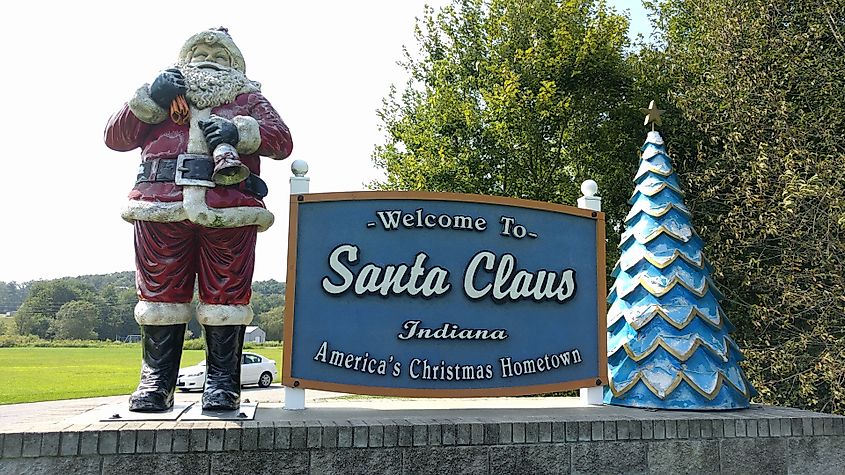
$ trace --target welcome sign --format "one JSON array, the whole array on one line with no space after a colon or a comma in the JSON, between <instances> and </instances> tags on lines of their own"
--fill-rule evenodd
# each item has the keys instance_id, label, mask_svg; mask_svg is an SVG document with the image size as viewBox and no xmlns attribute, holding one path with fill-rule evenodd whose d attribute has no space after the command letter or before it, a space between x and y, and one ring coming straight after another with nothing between
<instances>
[{"instance_id":1,"label":"welcome sign","mask_svg":"<svg viewBox=\"0 0 845 475\"><path fill-rule=\"evenodd\" d=\"M447 397L517 395L566 390L607 383L603 213L527 200L445 193L360 192L293 195L291 203L283 372L285 386L379 395Z\"/></svg>"}]
</instances>

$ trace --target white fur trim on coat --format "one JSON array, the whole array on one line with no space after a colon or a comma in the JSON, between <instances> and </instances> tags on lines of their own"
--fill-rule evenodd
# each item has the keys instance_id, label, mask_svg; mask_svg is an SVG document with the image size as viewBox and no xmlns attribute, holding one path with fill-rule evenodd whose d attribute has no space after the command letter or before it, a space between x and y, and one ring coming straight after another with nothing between
<instances>
[{"instance_id":1,"label":"white fur trim on coat","mask_svg":"<svg viewBox=\"0 0 845 475\"><path fill-rule=\"evenodd\" d=\"M232 228L256 225L260 233L266 230L274 223L274 215L266 209L261 207L251 207L211 208L207 206L205 199L207 188L199 186L183 186L183 202L185 211L190 221L203 226L213 228Z\"/></svg>"},{"instance_id":2,"label":"white fur trim on coat","mask_svg":"<svg viewBox=\"0 0 845 475\"><path fill-rule=\"evenodd\" d=\"M213 326L236 325L247 325L253 320L253 311L250 305L224 305L200 303L197 308L197 319L200 324Z\"/></svg>"},{"instance_id":3,"label":"white fur trim on coat","mask_svg":"<svg viewBox=\"0 0 845 475\"><path fill-rule=\"evenodd\" d=\"M126 208L122 211L121 216L124 220L131 223L137 220L152 222L178 222L187 220L205 227L214 228L232 228L257 225L259 233L265 231L274 223L274 214L262 207L252 207L210 208L205 204L205 187L193 186L183 186L183 202L158 202L152 201L130 200Z\"/></svg>"},{"instance_id":4,"label":"white fur trim on coat","mask_svg":"<svg viewBox=\"0 0 845 475\"><path fill-rule=\"evenodd\" d=\"M141 221L160 222L178 222L187 220L188 218L184 208L182 202L161 202L134 200L130 200L128 204L121 213L121 217L125 220L131 223L137 220Z\"/></svg>"},{"instance_id":5,"label":"white fur trim on coat","mask_svg":"<svg viewBox=\"0 0 845 475\"><path fill-rule=\"evenodd\" d=\"M168 118L169 112L161 107L152 100L149 93L149 85L144 83L135 93L128 103L130 111L141 121L148 124L159 124Z\"/></svg>"},{"instance_id":6,"label":"white fur trim on coat","mask_svg":"<svg viewBox=\"0 0 845 475\"><path fill-rule=\"evenodd\" d=\"M258 122L255 118L248 116L236 116L231 120L237 128L239 139L236 149L241 154L246 155L251 154L257 151L261 143L260 131Z\"/></svg>"},{"instance_id":7,"label":"white fur trim on coat","mask_svg":"<svg viewBox=\"0 0 845 475\"><path fill-rule=\"evenodd\" d=\"M202 130L199 126L199 121L207 121L211 116L211 108L199 109L190 104L190 113L189 138L187 149L187 153L198 154L210 154L205 136Z\"/></svg>"},{"instance_id":8,"label":"white fur trim on coat","mask_svg":"<svg viewBox=\"0 0 845 475\"><path fill-rule=\"evenodd\" d=\"M170 325L187 323L191 318L191 303L178 303L156 302L141 300L135 305L134 314L136 322L141 325Z\"/></svg>"}]
</instances>

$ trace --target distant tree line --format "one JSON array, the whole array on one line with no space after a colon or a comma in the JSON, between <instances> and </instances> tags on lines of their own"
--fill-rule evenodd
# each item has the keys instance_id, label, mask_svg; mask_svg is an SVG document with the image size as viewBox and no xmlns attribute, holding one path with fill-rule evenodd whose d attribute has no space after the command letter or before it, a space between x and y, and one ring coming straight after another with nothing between
<instances>
[{"instance_id":1,"label":"distant tree line","mask_svg":"<svg viewBox=\"0 0 845 475\"><path fill-rule=\"evenodd\" d=\"M6 334L23 335L33 335L43 339L88 339L109 340L122 339L131 334L137 334L141 331L134 318L134 308L137 301L133 271L93 275L27 282L23 284L0 282L0 314L12 313L0 330ZM285 284L272 280L253 282L252 306L256 316L252 324L260 326L267 334L267 340L281 340L284 318ZM189 323L189 337L201 336L201 328L195 319Z\"/></svg>"},{"instance_id":2,"label":"distant tree line","mask_svg":"<svg viewBox=\"0 0 845 475\"><path fill-rule=\"evenodd\" d=\"M19 284L16 282L0 282L0 315L16 311L22 304L27 294L27 284Z\"/></svg>"}]
</instances>

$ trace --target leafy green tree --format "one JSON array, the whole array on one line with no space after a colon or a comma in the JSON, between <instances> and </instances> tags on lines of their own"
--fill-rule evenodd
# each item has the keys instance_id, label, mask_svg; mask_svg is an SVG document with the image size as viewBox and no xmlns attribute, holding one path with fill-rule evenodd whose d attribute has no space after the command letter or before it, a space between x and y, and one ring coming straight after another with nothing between
<instances>
[{"instance_id":1,"label":"leafy green tree","mask_svg":"<svg viewBox=\"0 0 845 475\"><path fill-rule=\"evenodd\" d=\"M83 300L93 303L97 303L98 298L92 287L71 278L55 280L32 282L27 298L15 314L15 321L18 333L22 335L32 334L47 339L50 335L50 327L58 312L63 305L74 300Z\"/></svg>"},{"instance_id":2,"label":"leafy green tree","mask_svg":"<svg viewBox=\"0 0 845 475\"><path fill-rule=\"evenodd\" d=\"M253 292L265 295L280 295L284 297L286 286L285 282L279 282L274 279L269 279L269 280L253 282L252 287Z\"/></svg>"},{"instance_id":3,"label":"leafy green tree","mask_svg":"<svg viewBox=\"0 0 845 475\"><path fill-rule=\"evenodd\" d=\"M134 286L121 288L117 294L117 306L115 311L119 313L119 318L120 326L117 332L119 335L140 334L140 328L135 319L134 312L135 305L137 304L137 294Z\"/></svg>"},{"instance_id":4,"label":"leafy green tree","mask_svg":"<svg viewBox=\"0 0 845 475\"><path fill-rule=\"evenodd\" d=\"M138 298L133 288L119 288L110 282L104 286L99 293L99 297L101 304L99 311L100 318L96 327L96 332L99 339L112 339L130 334L139 334L139 328L134 318L134 308Z\"/></svg>"},{"instance_id":5,"label":"leafy green tree","mask_svg":"<svg viewBox=\"0 0 845 475\"><path fill-rule=\"evenodd\" d=\"M35 335L46 338L52 318L48 315L35 311L26 309L17 311L14 315L14 321L16 333L20 335Z\"/></svg>"},{"instance_id":6,"label":"leafy green tree","mask_svg":"<svg viewBox=\"0 0 845 475\"><path fill-rule=\"evenodd\" d=\"M255 315L260 315L268 311L274 307L283 306L285 301L285 284L272 279L271 280L254 282L252 285L253 292L251 302Z\"/></svg>"},{"instance_id":7,"label":"leafy green tree","mask_svg":"<svg viewBox=\"0 0 845 475\"><path fill-rule=\"evenodd\" d=\"M641 73L646 83L651 79L670 110L664 135L668 138L696 221L726 298L725 308L738 328L736 336L748 359L746 367L761 401L845 414L845 257L845 95L845 1L735 0L715 1L669 0L653 3L664 38L660 44L642 53Z\"/></svg>"},{"instance_id":8,"label":"leafy green tree","mask_svg":"<svg viewBox=\"0 0 845 475\"><path fill-rule=\"evenodd\" d=\"M74 279L91 286L98 292L100 292L106 287L110 285L120 288L134 288L135 284L135 271L124 271L107 274L84 275L82 276L74 277Z\"/></svg>"},{"instance_id":9,"label":"leafy green tree","mask_svg":"<svg viewBox=\"0 0 845 475\"><path fill-rule=\"evenodd\" d=\"M17 335L16 328L14 319L10 317L0 317L0 335Z\"/></svg>"},{"instance_id":10,"label":"leafy green tree","mask_svg":"<svg viewBox=\"0 0 845 475\"><path fill-rule=\"evenodd\" d=\"M65 339L96 339L97 335L94 329L97 325L98 321L98 309L94 304L88 301L75 300L65 303L57 312L56 317L51 323L51 332L56 338Z\"/></svg>"},{"instance_id":11,"label":"leafy green tree","mask_svg":"<svg viewBox=\"0 0 845 475\"><path fill-rule=\"evenodd\" d=\"M276 306L258 316L257 323L265 332L268 340L280 340L283 338L284 322L284 316L285 310L284 306Z\"/></svg>"},{"instance_id":12,"label":"leafy green tree","mask_svg":"<svg viewBox=\"0 0 845 475\"><path fill-rule=\"evenodd\" d=\"M403 92L392 89L379 112L386 141L374 150L373 161L387 174L385 180L372 183L372 188L460 192L518 197L574 205L582 181L589 178L599 183L611 235L620 229L631 180L637 162L635 152L642 133L641 120L631 96L633 89L631 68L626 59L628 19L607 8L603 1L573 0L458 0L436 12L429 7L415 29L419 52L407 51L403 66L411 77ZM616 261L612 251L607 259Z\"/></svg>"},{"instance_id":13,"label":"leafy green tree","mask_svg":"<svg viewBox=\"0 0 845 475\"><path fill-rule=\"evenodd\" d=\"M15 282L0 282L0 314L4 314L8 312L13 312L17 310L23 302L27 293L27 288L26 284L18 284Z\"/></svg>"}]
</instances>

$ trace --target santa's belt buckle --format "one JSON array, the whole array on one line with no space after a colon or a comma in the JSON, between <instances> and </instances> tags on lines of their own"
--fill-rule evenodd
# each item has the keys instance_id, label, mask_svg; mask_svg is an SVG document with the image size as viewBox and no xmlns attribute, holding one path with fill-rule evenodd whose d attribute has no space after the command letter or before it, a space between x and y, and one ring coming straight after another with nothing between
<instances>
[{"instance_id":1,"label":"santa's belt buckle","mask_svg":"<svg viewBox=\"0 0 845 475\"><path fill-rule=\"evenodd\" d=\"M215 183L212 179L214 168L214 163L211 156L203 154L180 154L177 159L175 178L175 185L182 185L201 186L211 188L215 187Z\"/></svg>"}]
</instances>

